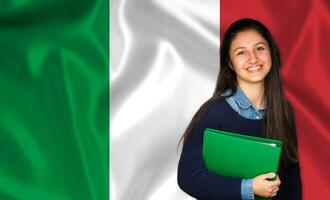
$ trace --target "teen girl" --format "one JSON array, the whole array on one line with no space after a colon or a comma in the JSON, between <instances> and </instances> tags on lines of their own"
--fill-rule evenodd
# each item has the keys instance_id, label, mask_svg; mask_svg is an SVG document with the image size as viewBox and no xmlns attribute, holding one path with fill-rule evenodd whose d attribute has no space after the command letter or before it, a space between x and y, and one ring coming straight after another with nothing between
<instances>
[{"instance_id":1,"label":"teen girl","mask_svg":"<svg viewBox=\"0 0 330 200\"><path fill-rule=\"evenodd\" d=\"M302 190L299 164L297 154L297 141L292 109L284 96L281 80L280 71L281 65L279 51L271 34L263 24L253 19L242 19L232 23L223 37L220 52L220 69L215 90L212 97L201 106L186 129L183 138L183 147L178 168L178 183L181 189L193 197L202 200L219 200L254 199L254 195L284 200L301 200ZM207 171L202 155L203 132L206 128L210 128L253 136L277 139L283 141L283 148L278 173L274 182L266 179L275 177L274 173L262 174L252 179L245 179L218 175Z\"/></svg>"}]
</instances>

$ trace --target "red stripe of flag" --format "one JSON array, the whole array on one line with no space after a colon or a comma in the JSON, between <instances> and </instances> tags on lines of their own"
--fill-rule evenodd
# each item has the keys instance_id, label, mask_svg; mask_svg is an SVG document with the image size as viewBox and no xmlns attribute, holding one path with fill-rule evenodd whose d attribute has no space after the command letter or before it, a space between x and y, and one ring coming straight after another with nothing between
<instances>
[{"instance_id":1,"label":"red stripe of flag","mask_svg":"<svg viewBox=\"0 0 330 200\"><path fill-rule=\"evenodd\" d=\"M298 138L298 150L301 166L301 171L303 186L303 200L327 199L330 195L330 102L330 78L329 80L330 70L330 3L326 0L313 1L311 0L293 0L289 1L267 0L252 0L248 1L236 0L220 0L220 35L222 36L228 25L237 19L247 17L256 19L264 23L271 31L280 49L282 60L282 71L285 93L295 110L296 123Z\"/></svg>"}]
</instances>

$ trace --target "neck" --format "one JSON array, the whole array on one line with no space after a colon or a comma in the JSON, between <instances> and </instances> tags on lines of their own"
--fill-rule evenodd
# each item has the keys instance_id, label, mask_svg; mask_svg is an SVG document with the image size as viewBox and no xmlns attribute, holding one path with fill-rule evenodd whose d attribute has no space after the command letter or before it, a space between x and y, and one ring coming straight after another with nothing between
<instances>
[{"instance_id":1,"label":"neck","mask_svg":"<svg viewBox=\"0 0 330 200\"><path fill-rule=\"evenodd\" d=\"M240 88L256 109L263 109L265 108L264 101L264 82L259 82L261 83L245 84L247 83L242 84L238 83Z\"/></svg>"}]
</instances>

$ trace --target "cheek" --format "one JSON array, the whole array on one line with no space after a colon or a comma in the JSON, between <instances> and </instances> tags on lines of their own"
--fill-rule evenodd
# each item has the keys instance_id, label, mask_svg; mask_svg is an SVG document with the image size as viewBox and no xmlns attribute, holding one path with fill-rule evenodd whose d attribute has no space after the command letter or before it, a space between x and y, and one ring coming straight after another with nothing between
<instances>
[{"instance_id":1,"label":"cheek","mask_svg":"<svg viewBox=\"0 0 330 200\"><path fill-rule=\"evenodd\" d=\"M272 64L271 63L271 56L269 52L266 52L259 55L260 60L261 59L265 62Z\"/></svg>"},{"instance_id":2,"label":"cheek","mask_svg":"<svg viewBox=\"0 0 330 200\"><path fill-rule=\"evenodd\" d=\"M243 68L244 68L244 66L246 62L246 60L244 58L240 57L241 58L236 58L232 60L232 64L234 65L235 70L239 70Z\"/></svg>"},{"instance_id":3,"label":"cheek","mask_svg":"<svg viewBox=\"0 0 330 200\"><path fill-rule=\"evenodd\" d=\"M263 62L267 65L265 65L265 70L267 71L267 75L268 74L272 65L272 60L270 54L268 53L269 54L264 54L262 57Z\"/></svg>"}]
</instances>

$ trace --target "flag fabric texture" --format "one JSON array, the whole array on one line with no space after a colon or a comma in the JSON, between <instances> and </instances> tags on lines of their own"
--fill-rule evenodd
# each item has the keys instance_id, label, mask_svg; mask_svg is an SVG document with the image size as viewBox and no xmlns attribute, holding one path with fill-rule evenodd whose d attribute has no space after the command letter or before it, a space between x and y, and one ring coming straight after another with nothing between
<instances>
[{"instance_id":1,"label":"flag fabric texture","mask_svg":"<svg viewBox=\"0 0 330 200\"><path fill-rule=\"evenodd\" d=\"M0 200L71 200L75 199L96 200L109 200L109 173L108 169L109 153L109 42L109 2L105 0L92 1L88 0L77 1L71 0L17 0L13 1L1 1L0 12L0 95Z\"/></svg>"},{"instance_id":2,"label":"flag fabric texture","mask_svg":"<svg viewBox=\"0 0 330 200\"><path fill-rule=\"evenodd\" d=\"M330 77L329 79L330 69L328 66L330 62L329 52L330 40L328 36L330 33L330 3L326 0L314 1L310 0L274 1L253 0L249 1L229 0L220 0L220 30L221 36L231 23L237 19L247 17L259 20L267 26L273 35L279 47L282 60L282 74L285 92L294 109L297 130L298 144L298 154L300 161L303 190L303 199L307 200L320 199L325 199L330 196L330 152L330 126L329 122L330 116Z\"/></svg>"},{"instance_id":3,"label":"flag fabric texture","mask_svg":"<svg viewBox=\"0 0 330 200\"><path fill-rule=\"evenodd\" d=\"M219 63L219 0L204 1L196 0L189 1L185 0L111 0L110 4L111 22L110 35L111 45L110 58L111 62L110 71L111 100L110 125L110 200L182 200L193 199L179 189L176 179L176 173L180 151L176 149L180 138L191 117L200 105L204 101L211 95L216 79Z\"/></svg>"},{"instance_id":4,"label":"flag fabric texture","mask_svg":"<svg viewBox=\"0 0 330 200\"><path fill-rule=\"evenodd\" d=\"M192 199L178 188L176 181L177 163L181 152L175 152L178 142L193 115L202 103L212 95L219 67L219 50L221 37L230 24L240 18L253 18L259 20L267 26L273 35L280 49L282 61L282 72L285 94L293 106L295 115L298 138L298 151L301 167L304 200L324 199L330 195L330 161L329 145L330 141L330 126L328 122L330 117L329 88L330 83L328 75L330 71L327 66L330 61L329 52L330 40L328 36L330 32L330 3L326 0L315 1L309 0L278 1L274 0L253 0L249 1L231 0L188 1L180 0L171 1L151 0L136 1L132 0L112 0L111 5L111 56L110 78L111 92L110 135L110 197L115 200L174 199Z\"/></svg>"}]
</instances>

